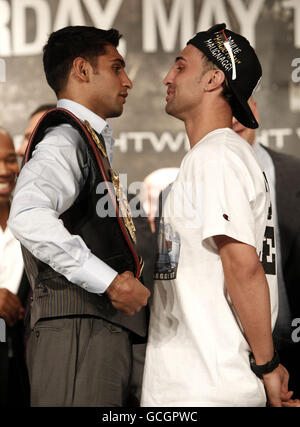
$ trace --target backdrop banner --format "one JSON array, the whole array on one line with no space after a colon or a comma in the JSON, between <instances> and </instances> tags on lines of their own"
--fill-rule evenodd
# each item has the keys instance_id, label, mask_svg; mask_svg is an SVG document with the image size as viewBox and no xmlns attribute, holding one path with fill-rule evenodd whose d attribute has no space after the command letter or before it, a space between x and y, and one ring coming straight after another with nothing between
<instances>
[{"instance_id":1,"label":"backdrop banner","mask_svg":"<svg viewBox=\"0 0 300 427\"><path fill-rule=\"evenodd\" d=\"M120 51L126 59L126 69L134 85L127 100L122 118L110 120L116 141L113 167L120 172L128 174L128 182L141 181L156 168L178 167L189 146L183 123L167 115L164 110L166 91L162 81L180 51L194 34L216 23L226 22L227 27L246 36L255 48L263 66L263 79L256 96L260 112L261 126L257 133L259 141L268 147L300 157L300 0L294 0L0 0L0 124L12 133L17 147L20 142L30 113L41 104L55 102L55 97L45 81L42 63L42 50L48 36L51 32L68 25L92 25L105 29L116 27L123 35Z\"/></svg>"}]
</instances>

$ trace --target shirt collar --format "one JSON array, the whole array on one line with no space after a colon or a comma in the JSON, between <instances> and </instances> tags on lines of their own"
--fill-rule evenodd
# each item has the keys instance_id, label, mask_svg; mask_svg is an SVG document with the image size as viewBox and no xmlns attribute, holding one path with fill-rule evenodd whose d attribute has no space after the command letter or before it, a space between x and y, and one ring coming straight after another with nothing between
<instances>
[{"instance_id":1,"label":"shirt collar","mask_svg":"<svg viewBox=\"0 0 300 427\"><path fill-rule=\"evenodd\" d=\"M0 245L4 242L6 244L11 241L15 240L15 238L12 233L10 229L7 225L4 231L3 230L1 226L0 229Z\"/></svg>"},{"instance_id":2,"label":"shirt collar","mask_svg":"<svg viewBox=\"0 0 300 427\"><path fill-rule=\"evenodd\" d=\"M66 99L60 99L57 103L57 107L66 109L72 113L78 118L82 121L87 120L95 131L99 134L103 132L105 128L109 129L111 132L111 128L107 122L87 108L80 104L76 102Z\"/></svg>"}]
</instances>

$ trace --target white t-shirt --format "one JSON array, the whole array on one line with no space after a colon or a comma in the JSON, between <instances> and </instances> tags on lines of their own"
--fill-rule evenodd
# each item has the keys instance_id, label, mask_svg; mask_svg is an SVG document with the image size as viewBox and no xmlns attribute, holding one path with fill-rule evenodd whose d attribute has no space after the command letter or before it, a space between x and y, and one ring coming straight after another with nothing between
<instances>
[{"instance_id":1,"label":"white t-shirt","mask_svg":"<svg viewBox=\"0 0 300 427\"><path fill-rule=\"evenodd\" d=\"M267 184L250 145L228 128L211 132L189 151L183 160L178 176L165 203L159 236L160 249L156 265L156 279L152 306L141 401L142 406L265 406L266 398L263 383L250 369L249 358L250 348L245 338L240 324L225 287L222 263L213 239L214 235L226 235L255 247L262 260L267 257L262 254L264 237L270 205L270 200ZM272 318L272 327L275 323L277 312L277 283L270 286ZM271 255L267 260L276 263Z\"/></svg>"}]
</instances>

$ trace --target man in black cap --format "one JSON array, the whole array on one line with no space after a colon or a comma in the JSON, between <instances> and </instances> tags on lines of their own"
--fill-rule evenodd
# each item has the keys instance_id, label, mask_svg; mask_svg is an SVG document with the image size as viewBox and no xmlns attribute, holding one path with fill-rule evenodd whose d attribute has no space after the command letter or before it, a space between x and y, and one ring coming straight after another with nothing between
<instances>
[{"instance_id":1,"label":"man in black cap","mask_svg":"<svg viewBox=\"0 0 300 427\"><path fill-rule=\"evenodd\" d=\"M226 29L226 24L220 24L196 35L176 59L163 83L168 87L166 112L184 122L191 148L183 160L178 176L165 202L159 233L159 250L155 273L155 283L143 383L142 406L265 406L267 398L271 406L281 406L291 398L292 392L288 392L288 373L280 363L271 339L277 313L277 284L275 280L268 285L261 262L269 263L269 271L276 277L275 264L276 256L272 213L268 184L250 146L231 129L233 113L246 127L254 128L258 125L247 102L261 79L262 71L258 58L247 40L243 37Z\"/></svg>"}]
</instances>

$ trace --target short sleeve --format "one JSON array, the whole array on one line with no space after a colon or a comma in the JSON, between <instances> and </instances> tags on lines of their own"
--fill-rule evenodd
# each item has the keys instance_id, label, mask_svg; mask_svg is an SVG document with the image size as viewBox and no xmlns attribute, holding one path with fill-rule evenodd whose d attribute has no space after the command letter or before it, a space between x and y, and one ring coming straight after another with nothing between
<instances>
[{"instance_id":1,"label":"short sleeve","mask_svg":"<svg viewBox=\"0 0 300 427\"><path fill-rule=\"evenodd\" d=\"M253 185L249 174L245 165L240 165L232 164L225 160L218 161L210 161L200 166L197 172L200 175L197 184L197 209L201 214L201 221L202 243L206 248L215 252L216 248L213 237L219 235L225 235L239 241L255 247L256 243L255 221L253 211Z\"/></svg>"}]
</instances>

